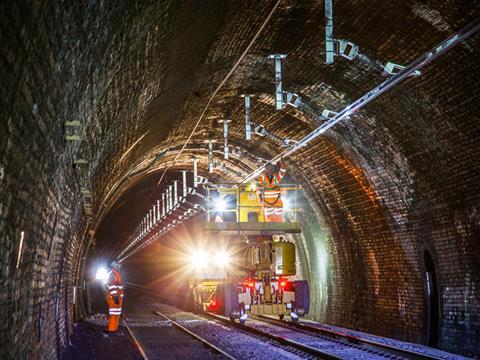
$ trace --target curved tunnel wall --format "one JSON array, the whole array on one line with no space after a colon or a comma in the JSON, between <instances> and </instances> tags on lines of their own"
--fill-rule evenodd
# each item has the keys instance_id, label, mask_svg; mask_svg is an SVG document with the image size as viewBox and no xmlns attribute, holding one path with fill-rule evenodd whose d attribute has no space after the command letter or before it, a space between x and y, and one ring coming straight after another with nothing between
<instances>
[{"instance_id":1,"label":"curved tunnel wall","mask_svg":"<svg viewBox=\"0 0 480 360\"><path fill-rule=\"evenodd\" d=\"M74 158L87 157L94 202L94 213L98 213L114 183L140 162L185 139L214 85L221 81L272 7L274 2L245 2L219 6L218 2L207 2L201 7L174 1L151 4L125 2L74 5L38 3L34 6L20 2L0 5L2 46L1 50L0 214L2 307L1 341L13 345L2 349L6 356L53 356L64 347L74 319L73 286L78 282L80 257L87 240L88 221L83 212L78 179L72 164ZM316 316L326 322L418 342L424 342L426 309L423 251L429 249L436 267L440 294L440 347L454 352L479 355L479 248L478 181L479 177L478 73L475 51L479 36L467 41L424 70L422 77L409 79L327 134L287 160L293 177L303 184L313 212L305 215L310 226L304 228L304 251L316 301ZM252 115L280 136L299 138L318 125L312 116L326 108L338 110L384 79L373 65L337 59L333 68L323 65L323 3L284 1L243 63L212 105L210 115L194 137L200 141L209 136L221 136L214 116L233 118L231 142L265 157L277 153L277 143L245 144L242 140L242 104L237 95L247 92L260 94L255 101ZM347 4L335 3L335 34L358 44L370 58L406 64L479 15L476 5L453 1L392 4L359 0ZM302 95L314 113L305 115L293 110L273 112L273 68L264 57L275 51L289 54L284 67L285 87ZM63 121L81 119L85 141L75 146L64 143ZM21 234L24 230L24 246L18 269L16 265ZM325 256L328 261L327 273L314 272ZM58 339L57 346L51 347L52 338Z\"/></svg>"}]
</instances>

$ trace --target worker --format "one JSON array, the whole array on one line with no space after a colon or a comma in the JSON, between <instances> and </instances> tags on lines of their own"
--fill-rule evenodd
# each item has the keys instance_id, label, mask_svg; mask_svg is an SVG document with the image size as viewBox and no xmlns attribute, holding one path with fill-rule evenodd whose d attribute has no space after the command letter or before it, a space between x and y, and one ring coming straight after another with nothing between
<instances>
[{"instance_id":1,"label":"worker","mask_svg":"<svg viewBox=\"0 0 480 360\"><path fill-rule=\"evenodd\" d=\"M257 183L257 194L259 194L260 199L263 203L265 222L283 222L284 220L283 203L281 197L280 183L286 172L286 164L281 160L278 165L279 170L275 172L275 166L271 163L259 177Z\"/></svg>"},{"instance_id":2,"label":"worker","mask_svg":"<svg viewBox=\"0 0 480 360\"><path fill-rule=\"evenodd\" d=\"M110 334L115 333L118 329L121 312L124 293L123 288L123 284L121 275L119 271L120 267L120 264L114 261L111 264L111 270L107 282L106 295L107 303L109 310L109 314L108 333Z\"/></svg>"}]
</instances>

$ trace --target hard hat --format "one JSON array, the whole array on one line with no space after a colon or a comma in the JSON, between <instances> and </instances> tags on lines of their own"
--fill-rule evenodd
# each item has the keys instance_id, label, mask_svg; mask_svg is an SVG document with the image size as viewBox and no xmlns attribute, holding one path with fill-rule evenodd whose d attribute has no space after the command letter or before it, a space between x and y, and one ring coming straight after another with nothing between
<instances>
[{"instance_id":1,"label":"hard hat","mask_svg":"<svg viewBox=\"0 0 480 360\"><path fill-rule=\"evenodd\" d=\"M110 263L110 267L113 268L119 268L120 266L120 264L115 261L113 261Z\"/></svg>"}]
</instances>

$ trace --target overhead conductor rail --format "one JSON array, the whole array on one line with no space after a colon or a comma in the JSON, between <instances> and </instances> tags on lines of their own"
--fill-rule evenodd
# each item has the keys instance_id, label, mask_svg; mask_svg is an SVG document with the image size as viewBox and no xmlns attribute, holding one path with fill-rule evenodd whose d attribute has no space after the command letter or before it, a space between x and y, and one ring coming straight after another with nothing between
<instances>
[{"instance_id":1,"label":"overhead conductor rail","mask_svg":"<svg viewBox=\"0 0 480 360\"><path fill-rule=\"evenodd\" d=\"M392 62L381 63L381 61L372 59L366 55L361 53L358 45L345 39L335 39L333 35L333 0L325 0L325 55L326 53L325 63L330 65L334 63L334 57L337 55L351 61L357 59L366 64L379 69L386 75L396 75L406 67ZM420 70L415 70L408 75L411 76L417 76L421 75Z\"/></svg>"},{"instance_id":2,"label":"overhead conductor rail","mask_svg":"<svg viewBox=\"0 0 480 360\"><path fill-rule=\"evenodd\" d=\"M391 63L386 63L383 68L390 77L358 99L338 112L325 109L322 113L323 124L298 141L283 139L268 131L262 126L251 122L251 95L242 95L245 99L245 135L247 140L251 139L252 132L261 136L266 136L276 141L283 143L287 148L242 179L241 183L249 182L261 174L269 164L274 164L305 146L310 142L340 122L348 118L355 112L408 77L419 75L422 68L466 39L479 32L480 28L480 19L477 19L439 44L406 67ZM179 203L185 201L185 191L179 201L177 182L168 186L166 193L162 195L161 208L158 201L145 217L137 228L135 238L120 256L124 255L132 247L142 241L159 220L165 219L180 207ZM350 60L359 56L358 46L345 40L337 40L333 38L333 12L331 0L326 0L326 41L327 45L326 58L327 63L333 62L333 55L337 54ZM301 108L303 104L300 96L282 91L282 69L281 65L286 56L282 54L274 54L269 57L274 60L275 68L275 110L282 110L287 104L295 107ZM205 141L208 145L208 161L209 173L212 173L216 165L213 156L213 144L217 141L210 139ZM224 158L228 159L230 155L228 141L228 120L223 120ZM199 204L195 204L194 209L190 209L180 216L186 219L190 214L207 210ZM198 173L198 159L193 158L194 172L194 189L200 184ZM158 235L170 231L180 221L176 219L154 234ZM146 246L145 243L136 248ZM182 182L185 184L185 174ZM185 185L181 188L185 190Z\"/></svg>"},{"instance_id":3,"label":"overhead conductor rail","mask_svg":"<svg viewBox=\"0 0 480 360\"><path fill-rule=\"evenodd\" d=\"M333 114L326 122L297 142L273 158L266 164L261 166L243 179L242 183L250 181L260 175L270 163L276 163L283 158L288 156L300 149L338 123L348 118L355 112L376 98L416 72L454 47L480 31L480 19L477 19L448 38L420 57L415 60L409 65L393 75L339 112Z\"/></svg>"},{"instance_id":4,"label":"overhead conductor rail","mask_svg":"<svg viewBox=\"0 0 480 360\"><path fill-rule=\"evenodd\" d=\"M188 186L187 171L182 169L182 180L173 180L173 183L167 186L165 192L161 194L161 198L154 202L151 209L149 209L129 239L126 248L119 254L118 259L122 261L131 256L150 244L158 238L173 229L179 224L205 210L205 208L196 202L188 201L189 197L198 197L199 201L204 201L205 196L197 191L197 187L202 184L208 183L208 179L198 175L198 159L193 157L193 187Z\"/></svg>"}]
</instances>

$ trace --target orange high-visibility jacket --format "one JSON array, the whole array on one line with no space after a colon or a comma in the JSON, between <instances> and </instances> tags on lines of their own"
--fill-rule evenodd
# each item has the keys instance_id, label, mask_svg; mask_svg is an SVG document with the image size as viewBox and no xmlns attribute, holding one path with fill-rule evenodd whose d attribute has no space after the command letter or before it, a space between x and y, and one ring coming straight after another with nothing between
<instances>
[{"instance_id":1,"label":"orange high-visibility jacket","mask_svg":"<svg viewBox=\"0 0 480 360\"><path fill-rule=\"evenodd\" d=\"M257 186L259 189L263 189L263 199L265 206L282 206L281 198L281 194L280 183L284 176L286 172L286 168L284 163L280 161L280 170L273 173L271 179L264 173L260 175L257 181Z\"/></svg>"},{"instance_id":2,"label":"orange high-visibility jacket","mask_svg":"<svg viewBox=\"0 0 480 360\"><path fill-rule=\"evenodd\" d=\"M109 277L107 283L107 297L110 296L118 296L120 299L123 298L123 283L122 278L119 271L112 269L113 270L109 273Z\"/></svg>"}]
</instances>

